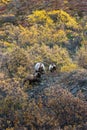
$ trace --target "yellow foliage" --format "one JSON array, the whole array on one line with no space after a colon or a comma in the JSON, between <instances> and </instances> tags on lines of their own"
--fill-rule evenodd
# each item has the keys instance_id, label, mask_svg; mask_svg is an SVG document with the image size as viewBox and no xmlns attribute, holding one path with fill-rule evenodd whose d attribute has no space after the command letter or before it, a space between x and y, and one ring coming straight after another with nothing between
<instances>
[{"instance_id":1,"label":"yellow foliage","mask_svg":"<svg viewBox=\"0 0 87 130\"><path fill-rule=\"evenodd\" d=\"M42 10L40 11L37 10L33 12L33 14L28 16L28 21L32 23L42 24L43 25L48 24L49 25L53 24L53 20L50 18L45 10Z\"/></svg>"},{"instance_id":2,"label":"yellow foliage","mask_svg":"<svg viewBox=\"0 0 87 130\"><path fill-rule=\"evenodd\" d=\"M12 0L1 0L0 2L6 4Z\"/></svg>"},{"instance_id":3,"label":"yellow foliage","mask_svg":"<svg viewBox=\"0 0 87 130\"><path fill-rule=\"evenodd\" d=\"M68 39L67 38L66 34L65 29L69 29L71 30L75 29L77 30L81 28L80 26L73 17L72 18L69 14L62 10L55 10L46 12L45 10L37 10L32 13L34 14L29 15L28 18L29 23L34 27L34 31L32 31L31 27L30 30L30 32L33 32L33 34L32 33L34 40L35 38L34 42L37 43L38 43L38 39L39 37L41 41L47 44L51 43L49 42L53 43L57 43L58 41L61 42L67 42ZM37 32L36 34L35 36L35 32ZM58 27L59 31L57 29Z\"/></svg>"},{"instance_id":4,"label":"yellow foliage","mask_svg":"<svg viewBox=\"0 0 87 130\"><path fill-rule=\"evenodd\" d=\"M62 67L61 68L61 72L70 72L77 69L79 67L75 64L73 63L69 64L71 63L67 64Z\"/></svg>"},{"instance_id":5,"label":"yellow foliage","mask_svg":"<svg viewBox=\"0 0 87 130\"><path fill-rule=\"evenodd\" d=\"M65 64L68 62L70 63L71 61L68 53L67 50L57 46L56 44L53 48L52 50L51 48L51 51L50 55L51 53L50 57L52 61L57 63L58 64L64 65Z\"/></svg>"},{"instance_id":6,"label":"yellow foliage","mask_svg":"<svg viewBox=\"0 0 87 130\"><path fill-rule=\"evenodd\" d=\"M83 45L85 46L81 47L81 49L77 52L78 60L78 65L86 69L87 69L87 46Z\"/></svg>"},{"instance_id":7,"label":"yellow foliage","mask_svg":"<svg viewBox=\"0 0 87 130\"><path fill-rule=\"evenodd\" d=\"M14 130L14 128L6 128L6 130Z\"/></svg>"},{"instance_id":8,"label":"yellow foliage","mask_svg":"<svg viewBox=\"0 0 87 130\"><path fill-rule=\"evenodd\" d=\"M53 10L55 11L51 11L47 14L51 15L52 18L52 16L56 16L56 17L58 24L61 23L59 24L64 24L67 28L71 28L78 29L79 27L79 26L75 19L69 15L69 14L62 10Z\"/></svg>"},{"instance_id":9,"label":"yellow foliage","mask_svg":"<svg viewBox=\"0 0 87 130\"><path fill-rule=\"evenodd\" d=\"M52 63L56 63L56 64L59 71L62 66L66 66L66 64L69 68L72 63L72 68L74 68L72 62L72 60L71 60L67 51L67 50L57 46L58 45L54 45L53 48L50 48L44 44L41 45L41 46L37 44L35 44L35 45L28 48L28 52L31 58L31 61L35 62L33 63L40 62L46 63L47 67L50 63L54 62Z\"/></svg>"},{"instance_id":10,"label":"yellow foliage","mask_svg":"<svg viewBox=\"0 0 87 130\"><path fill-rule=\"evenodd\" d=\"M81 43L84 47L87 46L87 40L83 40Z\"/></svg>"},{"instance_id":11,"label":"yellow foliage","mask_svg":"<svg viewBox=\"0 0 87 130\"><path fill-rule=\"evenodd\" d=\"M64 0L64 4L68 4L68 1L66 0Z\"/></svg>"},{"instance_id":12,"label":"yellow foliage","mask_svg":"<svg viewBox=\"0 0 87 130\"><path fill-rule=\"evenodd\" d=\"M54 42L58 43L59 41L59 43L62 42L67 42L68 40L68 39L64 30L58 30L58 32L54 33L53 36Z\"/></svg>"},{"instance_id":13,"label":"yellow foliage","mask_svg":"<svg viewBox=\"0 0 87 130\"><path fill-rule=\"evenodd\" d=\"M12 44L6 41L4 41L4 45L5 47L9 47L14 46Z\"/></svg>"},{"instance_id":14,"label":"yellow foliage","mask_svg":"<svg viewBox=\"0 0 87 130\"><path fill-rule=\"evenodd\" d=\"M38 44L42 45L43 44L47 45L51 47L53 47L55 44L60 45L63 43L68 43L70 38L75 37L79 35L78 32L74 33L73 29L75 29L79 28L79 26L76 21L76 20L72 18L69 14L61 10L57 10L49 11L48 12L44 10L37 10L32 13L32 14L28 16L29 25L33 25L28 27L24 27L21 25L17 26L11 25L6 25L6 33L10 32L9 33L9 37L7 37L7 42L12 41L12 43L16 43L18 46L26 48L28 46L30 46L34 44ZM71 32L70 33L66 31L68 27Z\"/></svg>"},{"instance_id":15,"label":"yellow foliage","mask_svg":"<svg viewBox=\"0 0 87 130\"><path fill-rule=\"evenodd\" d=\"M38 42L39 31L36 25L35 25L30 28L30 29L22 27L23 26L19 26L20 32L19 38L21 42L21 46L26 46L26 44L27 42L27 45L31 45Z\"/></svg>"}]
</instances>

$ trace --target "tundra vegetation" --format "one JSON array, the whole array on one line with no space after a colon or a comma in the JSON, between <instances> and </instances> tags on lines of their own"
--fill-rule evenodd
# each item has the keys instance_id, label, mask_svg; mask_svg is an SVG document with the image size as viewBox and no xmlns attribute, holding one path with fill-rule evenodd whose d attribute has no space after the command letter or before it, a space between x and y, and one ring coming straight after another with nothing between
<instances>
[{"instance_id":1,"label":"tundra vegetation","mask_svg":"<svg viewBox=\"0 0 87 130\"><path fill-rule=\"evenodd\" d=\"M32 7L32 4L28 9L27 5L29 1L25 0L25 5L23 0L16 1L12 0L1 0L0 3L0 39L0 129L3 130L87 130L87 15L80 15L74 10L72 14L71 11L66 11L65 7L68 7L68 1L65 1L65 4L63 5L64 9L61 8L57 9L53 7L53 10L48 0L48 8L41 8L45 6L44 2L36 0L36 6ZM41 75L40 82L35 84L26 84L22 88L22 83L24 79L28 76L34 73L34 67L37 62L41 62L45 64L46 70L45 74ZM49 65L53 63L56 65L56 70L52 74L49 70ZM35 6L35 0L33 0L34 4Z\"/></svg>"}]
</instances>

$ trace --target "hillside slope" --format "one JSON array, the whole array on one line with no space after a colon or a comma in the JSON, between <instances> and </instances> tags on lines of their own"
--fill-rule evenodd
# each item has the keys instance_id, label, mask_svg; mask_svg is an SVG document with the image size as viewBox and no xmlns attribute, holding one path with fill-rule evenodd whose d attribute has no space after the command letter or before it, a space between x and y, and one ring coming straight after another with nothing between
<instances>
[{"instance_id":1,"label":"hillside slope","mask_svg":"<svg viewBox=\"0 0 87 130\"><path fill-rule=\"evenodd\" d=\"M83 0L62 0L64 1L58 0L50 0L52 1L48 0L38 0L40 1L36 0L31 0L33 1L29 0L31 1L25 0L11 0L7 1L9 0L5 1L7 0L4 1L2 0L4 4L1 5L0 10L0 14L1 12L4 13L5 9L8 8L8 12L16 13L20 14L27 13L32 12L30 11L41 9L39 10L43 9L52 10L57 9L55 10L61 9L67 11L71 13L76 13L76 11L79 15L81 14L86 15L87 13L87 1L85 0L81 1ZM7 2L8 2L10 1L10 2L8 5ZM6 6L7 3L7 8Z\"/></svg>"},{"instance_id":2,"label":"hillside slope","mask_svg":"<svg viewBox=\"0 0 87 130\"><path fill-rule=\"evenodd\" d=\"M86 4L87 2L85 0L78 2L81 0L63 0L65 1L57 0L1 0L0 3L0 130L87 130L87 21L86 10L87 12ZM27 82L23 86L23 81L26 77L31 75L35 73L34 67L37 62L43 62L46 68L45 74L41 75L40 82L36 82L31 85ZM56 71L52 73L49 70L49 64L55 63L56 67Z\"/></svg>"}]
</instances>

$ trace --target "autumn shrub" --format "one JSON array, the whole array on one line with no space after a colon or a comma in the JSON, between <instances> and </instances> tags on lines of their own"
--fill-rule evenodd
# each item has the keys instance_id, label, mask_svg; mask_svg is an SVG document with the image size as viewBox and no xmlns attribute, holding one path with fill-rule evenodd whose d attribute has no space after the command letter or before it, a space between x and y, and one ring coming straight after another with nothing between
<instances>
[{"instance_id":1,"label":"autumn shrub","mask_svg":"<svg viewBox=\"0 0 87 130\"><path fill-rule=\"evenodd\" d=\"M7 56L3 61L2 65L5 69L6 71L7 69L7 75L8 75L12 78L13 77L22 78L28 74L32 69L31 70L32 65L31 67L31 62L28 55L27 55L26 51L25 51L22 49L18 48L14 48L12 51L6 54Z\"/></svg>"},{"instance_id":2,"label":"autumn shrub","mask_svg":"<svg viewBox=\"0 0 87 130\"><path fill-rule=\"evenodd\" d=\"M76 19L75 19L67 13L65 11L59 10L48 11L42 10L36 10L31 14L26 17L25 20L28 18L28 21L31 26L27 27L23 27L23 26L19 24L18 26L13 25L9 23L6 23L4 24L5 28L5 41L12 44L12 43L16 44L21 47L25 47L31 45L31 43L43 43L48 44L63 43L61 42L67 43L69 37L69 39L73 37L76 38L79 32L79 34L81 33L77 30L81 30L82 29L79 23L76 22ZM67 30L70 30L71 32L67 34Z\"/></svg>"},{"instance_id":3,"label":"autumn shrub","mask_svg":"<svg viewBox=\"0 0 87 130\"><path fill-rule=\"evenodd\" d=\"M0 11L5 14L6 12L8 15L11 13L15 14L16 21L15 25L10 23L6 23L0 24L0 52L0 111L0 130L15 130L20 129L22 125L24 129L30 129L35 130L39 129L50 130L56 129L59 130L82 130L87 128L87 104L85 96L80 92L84 91L86 94L85 88L80 89L75 97L70 93L66 90L63 89L59 86L57 84L49 87L49 81L44 85L45 80L42 80L40 86L34 86L34 88L30 89L32 87L27 83L23 88L22 83L23 79L29 74L34 72L34 65L38 62L43 62L46 67L46 72L48 72L48 67L50 63L55 63L57 67L56 74L59 74L58 72L69 72L78 69L78 67L82 67L87 69L87 17L78 20L78 23L75 18L71 16L63 10L54 10L50 11L42 10L36 10L35 7L39 5L43 5L39 8L43 8L42 6L46 4L45 2L34 0L32 6L31 1L27 0L20 0L15 2L11 0L1 0L0 3L1 7ZM80 82L80 74L81 76L82 84L84 84L82 78L87 76L85 74L79 73L76 77L74 71L72 76L71 72L66 79L67 74L62 81L63 87L71 90L76 83L80 87L81 83ZM76 47L76 52L74 56L69 52L72 50ZM29 14L32 7L35 11ZM80 43L82 45L77 49L77 48ZM58 77L58 82L60 81L60 77ZM52 84L55 83L52 78ZM50 6L50 1L47 6ZM63 76L62 73L58 76ZM11 10L12 4L14 6ZM74 59L78 61L73 62ZM56 5L56 2L52 3ZM75 80L79 80L78 82ZM8 3L13 2L10 4ZM69 57L72 56L73 58ZM70 47L73 46L73 48Z\"/></svg>"},{"instance_id":4,"label":"autumn shrub","mask_svg":"<svg viewBox=\"0 0 87 130\"><path fill-rule=\"evenodd\" d=\"M51 108L51 112L55 112L55 121L57 120L59 124L59 126L63 127L66 126L70 126L68 125L75 126L73 125L78 126L79 124L83 124L86 123L87 117L86 118L87 112L87 103L83 101L80 100L80 99L73 96L67 91L57 87L58 86L53 86L52 88L48 89L45 90L45 92L48 97L48 105L47 103L48 108ZM50 98L51 97L53 98Z\"/></svg>"},{"instance_id":5,"label":"autumn shrub","mask_svg":"<svg viewBox=\"0 0 87 130\"><path fill-rule=\"evenodd\" d=\"M58 70L61 72L63 72L66 71L64 72L71 71L77 68L77 66L72 60L69 55L68 51L66 49L56 46L54 46L52 50L51 48L51 52L49 57L51 61L57 64Z\"/></svg>"},{"instance_id":6,"label":"autumn shrub","mask_svg":"<svg viewBox=\"0 0 87 130\"><path fill-rule=\"evenodd\" d=\"M36 62L43 62L46 66L47 69L50 63L55 63L57 66L57 70L60 71L71 71L77 68L77 65L73 63L69 55L67 50L61 47L59 47L56 45L52 48L50 48L47 46L43 44L41 46L37 44L36 44L33 46L28 48L27 50L31 58L31 61L34 61L34 65Z\"/></svg>"},{"instance_id":7,"label":"autumn shrub","mask_svg":"<svg viewBox=\"0 0 87 130\"><path fill-rule=\"evenodd\" d=\"M9 51L10 52L5 55L7 55L5 59L3 61L3 63L2 63L5 69L5 72L11 77L16 77L23 78L29 74L30 73L34 72L34 65L38 62L43 62L45 65L48 72L48 67L50 63L55 63L57 66L57 70L61 72L62 70L62 72L66 71L70 71L74 70L79 67L74 63L73 62L69 55L68 51L65 49L56 45L55 45L51 48L48 46L44 44L41 45L37 44L32 45L34 46L29 46L25 51L24 49L17 47L16 49L15 47Z\"/></svg>"},{"instance_id":8,"label":"autumn shrub","mask_svg":"<svg viewBox=\"0 0 87 130\"><path fill-rule=\"evenodd\" d=\"M28 16L28 21L31 22L31 25L36 23L37 24L46 25L44 24L49 24L49 25L53 24L53 20L50 18L45 10L40 10L42 11L37 10L33 12L34 13Z\"/></svg>"},{"instance_id":9,"label":"autumn shrub","mask_svg":"<svg viewBox=\"0 0 87 130\"><path fill-rule=\"evenodd\" d=\"M23 48L15 49L15 47L9 47L7 48L8 52L7 51L8 55L6 59L5 57L5 61L2 62L3 66L6 66L4 67L8 69L6 70L9 75L9 76L14 77L18 77L22 78L26 76L28 73L32 73L34 68L35 63L40 62L46 63L45 64L47 69L50 63L54 63L56 64L59 71L71 71L77 68L78 66L74 63L73 62L69 55L68 51L65 49L54 44L55 45L50 44L50 46L43 43L41 45L37 42L35 43L33 45L33 43L29 46L27 46L26 50L22 49Z\"/></svg>"},{"instance_id":10,"label":"autumn shrub","mask_svg":"<svg viewBox=\"0 0 87 130\"><path fill-rule=\"evenodd\" d=\"M78 125L82 125L81 126L86 123L87 117L87 103L83 101L82 101L78 98L75 97L66 90L63 89L56 85L57 86L52 86L49 88L44 89L44 95L42 91L42 93L38 95L35 96L38 97L38 101L37 103L37 98L33 98L30 100L25 112L23 112L24 125L29 126L33 129L37 128L44 129L48 128L48 130L50 130L54 128L64 128L62 129L66 130L70 128L73 130L73 128L79 128Z\"/></svg>"},{"instance_id":11,"label":"autumn shrub","mask_svg":"<svg viewBox=\"0 0 87 130\"><path fill-rule=\"evenodd\" d=\"M19 26L16 26L10 23L5 24L7 23L4 24L5 28L5 32L6 36L5 41L11 43L15 45L15 44L19 46L20 44L19 37L20 31Z\"/></svg>"},{"instance_id":12,"label":"autumn shrub","mask_svg":"<svg viewBox=\"0 0 87 130\"><path fill-rule=\"evenodd\" d=\"M27 102L27 94L23 92L23 90L21 88L19 81L16 81L18 80L14 78L12 79L8 78L10 79L2 80L0 80L0 93L1 91L0 95L1 93L0 100L0 129L4 129L13 127L18 124L19 124L19 123L22 118L23 117L20 117L22 113L20 113L22 109L22 107L26 106ZM18 114L18 120L17 117L17 112Z\"/></svg>"},{"instance_id":13,"label":"autumn shrub","mask_svg":"<svg viewBox=\"0 0 87 130\"><path fill-rule=\"evenodd\" d=\"M37 10L32 13L32 14L28 16L28 22L31 23L31 27L29 29L30 36L32 35L33 44L34 42L37 43L41 44L43 43L52 47L55 44L61 45L65 43L65 44L70 42L70 39L74 39L76 42L76 40L79 35L79 30L81 30L81 26L76 22L76 20L67 13L61 10L56 10L45 12L47 11L43 10L39 11ZM30 39L29 42L30 43L31 43Z\"/></svg>"},{"instance_id":14,"label":"autumn shrub","mask_svg":"<svg viewBox=\"0 0 87 130\"><path fill-rule=\"evenodd\" d=\"M38 43L39 30L35 25L31 27L28 29L29 28L25 28L21 26L19 26L20 32L19 38L20 46L21 47L26 48L27 46L31 46L32 44L32 46L36 43Z\"/></svg>"},{"instance_id":15,"label":"autumn shrub","mask_svg":"<svg viewBox=\"0 0 87 130\"><path fill-rule=\"evenodd\" d=\"M19 126L24 126L33 129L38 129L36 128L45 129L49 128L47 129L49 130L55 128L63 128L66 130L70 128L73 130L72 128L79 128L78 125L82 125L81 126L86 123L87 117L87 103L84 101L80 100L80 99L75 97L70 93L66 90L62 89L61 87L57 85L53 86L50 86L50 88L46 88L38 94L34 95L35 96L31 98L31 96L26 93L22 90L17 82L9 80L10 81L3 82L3 81L0 83L3 89L4 86L4 91L6 94L6 96L0 100L0 115L2 118L0 127L4 129L5 128L9 128L13 127L15 128Z\"/></svg>"},{"instance_id":16,"label":"autumn shrub","mask_svg":"<svg viewBox=\"0 0 87 130\"><path fill-rule=\"evenodd\" d=\"M78 65L74 63L70 63L70 64L62 66L61 68L61 72L68 72L78 69Z\"/></svg>"},{"instance_id":17,"label":"autumn shrub","mask_svg":"<svg viewBox=\"0 0 87 130\"><path fill-rule=\"evenodd\" d=\"M67 13L61 10L57 10L56 12L55 10L50 12L49 11L49 15L52 17L53 17L54 21L55 20L53 16L55 16L56 18L56 23L59 23L60 27L62 25L68 28L77 29L79 27L78 24L74 18L73 18Z\"/></svg>"},{"instance_id":18,"label":"autumn shrub","mask_svg":"<svg viewBox=\"0 0 87 130\"><path fill-rule=\"evenodd\" d=\"M65 31L61 29L60 30L56 30L47 26L45 27L42 26L38 27L38 25L34 24L36 25L31 26L28 30L28 28L23 28L25 27L20 26L20 28L19 28L21 32L20 31L19 39L20 47L24 47L26 48L27 46L31 46L32 44L32 46L37 43L38 44L42 45L43 44L47 45L51 47L52 47L56 44L58 45L62 45L62 43L67 43L68 41L68 39Z\"/></svg>"},{"instance_id":19,"label":"autumn shrub","mask_svg":"<svg viewBox=\"0 0 87 130\"><path fill-rule=\"evenodd\" d=\"M74 129L79 130L86 130L87 128L87 123L83 123L85 124L77 125L71 126L73 125L66 126L65 125L64 130L76 130Z\"/></svg>"},{"instance_id":20,"label":"autumn shrub","mask_svg":"<svg viewBox=\"0 0 87 130\"><path fill-rule=\"evenodd\" d=\"M14 130L14 128L6 128L6 130Z\"/></svg>"},{"instance_id":21,"label":"autumn shrub","mask_svg":"<svg viewBox=\"0 0 87 130\"><path fill-rule=\"evenodd\" d=\"M57 26L59 23L60 26L64 26L63 25L68 28L78 29L80 27L74 18L64 11L62 10L55 10L47 12L48 11L43 10L39 11L40 10L37 10L32 13L34 14L29 15L28 18L29 22L33 23L31 24L38 23L36 24L46 25L44 24L50 25L51 23L52 26L56 24Z\"/></svg>"},{"instance_id":22,"label":"autumn shrub","mask_svg":"<svg viewBox=\"0 0 87 130\"><path fill-rule=\"evenodd\" d=\"M0 3L7 4L12 0L1 0Z\"/></svg>"},{"instance_id":23,"label":"autumn shrub","mask_svg":"<svg viewBox=\"0 0 87 130\"><path fill-rule=\"evenodd\" d=\"M78 64L79 66L84 68L87 69L87 47L86 49L85 44L77 53L77 58Z\"/></svg>"},{"instance_id":24,"label":"autumn shrub","mask_svg":"<svg viewBox=\"0 0 87 130\"><path fill-rule=\"evenodd\" d=\"M32 34L35 32L32 30L33 32L30 32L28 28L21 27L23 26L19 24L20 25L16 26L12 24L8 23L9 24L4 24L3 28L4 28L5 31L4 32L5 37L4 35L4 41L2 43L2 48L3 46L5 47L3 48L10 49L15 46L18 46L22 48L26 48L26 46L28 46L32 43L32 38L34 40L35 39L29 34L33 33ZM33 43L35 42L33 40ZM31 38L31 43L30 41Z\"/></svg>"},{"instance_id":25,"label":"autumn shrub","mask_svg":"<svg viewBox=\"0 0 87 130\"><path fill-rule=\"evenodd\" d=\"M10 24L5 24L5 42L4 41L5 46L10 46L15 45L19 46L23 48L27 48L27 46L32 46L37 43L38 44L43 45L41 44L45 44L51 47L52 47L56 44L60 46L62 46L62 44L66 44L70 42L70 39L74 39L75 40L78 36L78 30L80 30L80 27L74 18L73 18L67 13L61 10L55 10L47 12L48 11L43 10L39 11L38 9L28 16L28 20L29 24L32 24L28 27L24 27L21 25L20 24L17 26ZM74 30L75 28L75 32Z\"/></svg>"}]
</instances>

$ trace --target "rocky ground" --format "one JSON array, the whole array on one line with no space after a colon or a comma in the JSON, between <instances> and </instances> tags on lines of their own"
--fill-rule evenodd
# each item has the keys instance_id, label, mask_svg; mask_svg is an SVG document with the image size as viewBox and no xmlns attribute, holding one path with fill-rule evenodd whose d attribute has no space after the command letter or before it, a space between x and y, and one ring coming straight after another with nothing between
<instances>
[{"instance_id":1,"label":"rocky ground","mask_svg":"<svg viewBox=\"0 0 87 130\"><path fill-rule=\"evenodd\" d=\"M74 72L68 73L63 73L59 74L55 72L55 73L44 74L42 77L41 81L38 85L38 83L33 86L33 89L28 89L27 92L29 93L29 97L34 97L41 93L42 93L45 88L48 88L52 86L58 85L65 89L66 89L70 92L75 96L82 96L79 98L85 99L83 100L87 100L87 70L81 69L83 70L72 71Z\"/></svg>"}]
</instances>

